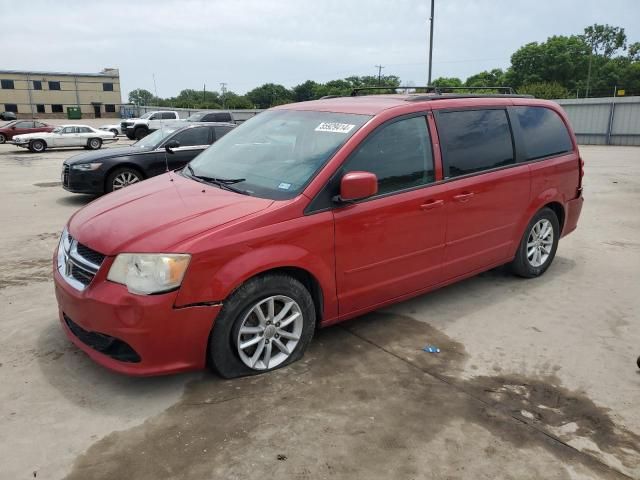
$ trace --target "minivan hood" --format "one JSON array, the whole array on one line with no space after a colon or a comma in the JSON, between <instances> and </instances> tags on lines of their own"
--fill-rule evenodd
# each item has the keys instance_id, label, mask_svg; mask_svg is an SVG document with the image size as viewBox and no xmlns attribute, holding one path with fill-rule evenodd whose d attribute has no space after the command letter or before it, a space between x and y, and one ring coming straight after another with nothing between
<instances>
[{"instance_id":1,"label":"minivan hood","mask_svg":"<svg viewBox=\"0 0 640 480\"><path fill-rule=\"evenodd\" d=\"M82 163L93 162L99 160L104 160L110 158L133 155L148 152L152 147L144 148L128 146L128 147L118 147L101 150L97 150L79 154L66 159L63 163L69 165Z\"/></svg>"},{"instance_id":2,"label":"minivan hood","mask_svg":"<svg viewBox=\"0 0 640 480\"><path fill-rule=\"evenodd\" d=\"M113 255L124 252L145 253L190 253L176 251L180 243L194 236L269 207L274 201L239 194L201 183L173 172L169 172L99 198L75 213L69 221L68 228L71 235L81 243L105 255Z\"/></svg>"}]
</instances>

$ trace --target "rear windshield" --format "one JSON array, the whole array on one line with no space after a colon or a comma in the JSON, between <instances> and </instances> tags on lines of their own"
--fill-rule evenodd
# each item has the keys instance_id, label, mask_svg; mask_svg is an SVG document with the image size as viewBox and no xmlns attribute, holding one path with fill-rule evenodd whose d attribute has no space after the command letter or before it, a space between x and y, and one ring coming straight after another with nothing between
<instances>
[{"instance_id":1,"label":"rear windshield","mask_svg":"<svg viewBox=\"0 0 640 480\"><path fill-rule=\"evenodd\" d=\"M369 120L371 116L339 113L287 110L274 110L261 113L234 129L193 160L190 165L195 176L239 180L233 186L255 196L273 199L288 199L297 195L336 151L361 127Z\"/></svg>"}]
</instances>

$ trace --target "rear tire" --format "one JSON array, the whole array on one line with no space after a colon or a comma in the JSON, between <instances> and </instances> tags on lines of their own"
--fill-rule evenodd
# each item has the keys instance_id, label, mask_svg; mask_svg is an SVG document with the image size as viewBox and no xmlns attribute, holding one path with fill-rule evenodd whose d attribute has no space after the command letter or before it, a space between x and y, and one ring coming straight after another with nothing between
<instances>
[{"instance_id":1,"label":"rear tire","mask_svg":"<svg viewBox=\"0 0 640 480\"><path fill-rule=\"evenodd\" d=\"M116 138L119 134L119 131L115 129L110 129L110 130L114 135Z\"/></svg>"},{"instance_id":2,"label":"rear tire","mask_svg":"<svg viewBox=\"0 0 640 480\"><path fill-rule=\"evenodd\" d=\"M6 141L6 137L5 135L0 133L0 144L4 144Z\"/></svg>"},{"instance_id":3,"label":"rear tire","mask_svg":"<svg viewBox=\"0 0 640 480\"><path fill-rule=\"evenodd\" d=\"M549 208L544 208L537 212L529 223L522 238L515 258L510 265L512 271L517 275L526 278L532 278L542 275L549 267L553 261L557 250L560 233L560 228L558 219L554 211Z\"/></svg>"},{"instance_id":4,"label":"rear tire","mask_svg":"<svg viewBox=\"0 0 640 480\"><path fill-rule=\"evenodd\" d=\"M144 180L144 176L138 171L134 169L125 167L123 168L119 168L110 173L105 183L105 192L109 193L113 191L121 189Z\"/></svg>"},{"instance_id":5,"label":"rear tire","mask_svg":"<svg viewBox=\"0 0 640 480\"><path fill-rule=\"evenodd\" d=\"M46 149L46 145L44 141L40 140L34 140L30 142L29 146L29 150L34 153L41 153L45 151Z\"/></svg>"},{"instance_id":6,"label":"rear tire","mask_svg":"<svg viewBox=\"0 0 640 480\"><path fill-rule=\"evenodd\" d=\"M88 140L87 147L92 150L96 150L101 148L102 144L102 140L98 138L92 138Z\"/></svg>"},{"instance_id":7,"label":"rear tire","mask_svg":"<svg viewBox=\"0 0 640 480\"><path fill-rule=\"evenodd\" d=\"M220 313L216 319L209 341L209 365L224 378L232 378L268 372L288 365L302 358L315 330L316 318L313 300L308 290L296 279L287 275L274 273L252 278L246 282L226 300ZM241 346L248 343L252 345L245 347Z\"/></svg>"}]
</instances>

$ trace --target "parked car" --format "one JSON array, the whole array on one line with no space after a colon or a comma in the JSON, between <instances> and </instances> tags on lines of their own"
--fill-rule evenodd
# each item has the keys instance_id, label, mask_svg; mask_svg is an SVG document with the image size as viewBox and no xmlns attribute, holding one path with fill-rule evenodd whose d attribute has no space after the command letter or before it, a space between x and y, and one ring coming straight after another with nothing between
<instances>
[{"instance_id":1,"label":"parked car","mask_svg":"<svg viewBox=\"0 0 640 480\"><path fill-rule=\"evenodd\" d=\"M55 127L36 120L21 120L19 121L12 121L0 127L0 144L4 143L8 140L12 140L14 136L28 133L49 132L53 131Z\"/></svg>"},{"instance_id":2,"label":"parked car","mask_svg":"<svg viewBox=\"0 0 640 480\"><path fill-rule=\"evenodd\" d=\"M180 119L179 114L175 111L157 111L153 112L147 112L139 118L126 119L121 122L121 131L131 140L136 139L138 140L143 138L150 133L162 127L175 122Z\"/></svg>"},{"instance_id":3,"label":"parked car","mask_svg":"<svg viewBox=\"0 0 640 480\"><path fill-rule=\"evenodd\" d=\"M108 131L112 132L116 136L122 135L123 133L121 128L121 124L110 124L108 125L104 125L99 127L99 130Z\"/></svg>"},{"instance_id":4,"label":"parked car","mask_svg":"<svg viewBox=\"0 0 640 480\"><path fill-rule=\"evenodd\" d=\"M11 120L15 120L17 119L17 115L13 112L7 111L5 111L0 113L0 120L8 121Z\"/></svg>"},{"instance_id":5,"label":"parked car","mask_svg":"<svg viewBox=\"0 0 640 480\"><path fill-rule=\"evenodd\" d=\"M74 193L102 194L120 189L154 176L183 167L197 155L236 126L226 123L208 123L206 124L193 124L176 128L167 127L154 132L131 146L84 153L71 157L63 162L62 179L63 188Z\"/></svg>"},{"instance_id":6,"label":"parked car","mask_svg":"<svg viewBox=\"0 0 640 480\"><path fill-rule=\"evenodd\" d=\"M199 112L189 116L185 121L190 122L222 122L235 123L231 112Z\"/></svg>"},{"instance_id":7,"label":"parked car","mask_svg":"<svg viewBox=\"0 0 640 480\"><path fill-rule=\"evenodd\" d=\"M62 125L54 129L50 132L42 132L17 135L9 142L23 148L27 148L34 153L39 153L44 152L47 148L70 147L82 147L93 150L100 149L103 144L118 141L112 132L105 132L86 125Z\"/></svg>"},{"instance_id":8,"label":"parked car","mask_svg":"<svg viewBox=\"0 0 640 480\"><path fill-rule=\"evenodd\" d=\"M180 172L170 172L96 200L74 214L63 231L54 262L54 281L62 327L71 341L100 364L120 372L141 375L162 374L212 366L223 378L254 374L279 368L301 358L317 327L330 325L429 291L506 263L522 277L539 277L553 262L559 239L575 230L582 207L583 164L567 116L556 103L519 96L405 95L334 98L275 107L247 121L198 156Z\"/></svg>"}]
</instances>

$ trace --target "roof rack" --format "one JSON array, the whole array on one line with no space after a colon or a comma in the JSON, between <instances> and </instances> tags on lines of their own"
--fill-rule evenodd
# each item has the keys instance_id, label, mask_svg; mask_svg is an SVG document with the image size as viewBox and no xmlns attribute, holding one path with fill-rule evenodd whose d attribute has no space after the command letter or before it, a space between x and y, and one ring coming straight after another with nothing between
<instances>
[{"instance_id":1,"label":"roof rack","mask_svg":"<svg viewBox=\"0 0 640 480\"><path fill-rule=\"evenodd\" d=\"M358 87L351 90L351 96L354 97L358 96L358 93L364 90L425 90L425 93L432 93L435 95L442 95L442 93L459 90L495 90L496 94L491 95L517 95L517 93L513 87L440 87L436 85L429 85L425 87L419 87L411 85L404 87L383 86L367 87ZM478 96L476 95L470 95L471 96Z\"/></svg>"}]
</instances>

